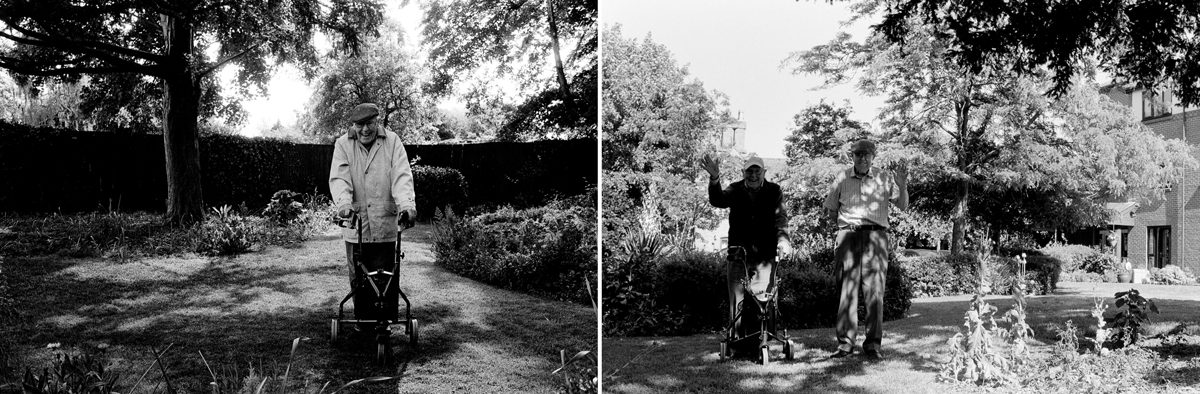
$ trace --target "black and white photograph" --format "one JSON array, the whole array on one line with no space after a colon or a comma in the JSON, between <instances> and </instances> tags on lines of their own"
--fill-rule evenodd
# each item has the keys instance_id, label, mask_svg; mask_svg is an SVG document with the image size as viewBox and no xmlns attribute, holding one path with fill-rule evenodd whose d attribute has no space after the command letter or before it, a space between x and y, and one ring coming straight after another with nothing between
<instances>
[{"instance_id":1,"label":"black and white photograph","mask_svg":"<svg viewBox=\"0 0 1200 394\"><path fill-rule=\"evenodd\" d=\"M0 392L7 393L595 393L599 391L598 168L599 14L596 0L311 0L265 1L183 0L0 0L0 313Z\"/></svg>"},{"instance_id":2,"label":"black and white photograph","mask_svg":"<svg viewBox=\"0 0 1200 394\"><path fill-rule=\"evenodd\" d=\"M1183 1L1075 2L965 2L932 0L801 1L604 1L601 5L601 143L603 307L602 390L608 393L836 392L841 393L1044 392L1200 392L1200 299L1200 205L1195 106L1198 102L1196 55L1200 5Z\"/></svg>"}]
</instances>

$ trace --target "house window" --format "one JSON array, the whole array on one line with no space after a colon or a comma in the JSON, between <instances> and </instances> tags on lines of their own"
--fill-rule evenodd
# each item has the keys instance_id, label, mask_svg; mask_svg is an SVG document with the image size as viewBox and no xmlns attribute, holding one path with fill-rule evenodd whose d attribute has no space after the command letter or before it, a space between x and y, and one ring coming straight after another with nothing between
<instances>
[{"instance_id":1,"label":"house window","mask_svg":"<svg viewBox=\"0 0 1200 394\"><path fill-rule=\"evenodd\" d=\"M1144 91L1142 95L1143 119L1148 119L1166 116L1171 114L1171 108L1173 104L1173 95L1168 87L1159 87L1154 89Z\"/></svg>"},{"instance_id":2,"label":"house window","mask_svg":"<svg viewBox=\"0 0 1200 394\"><path fill-rule=\"evenodd\" d=\"M1170 252L1171 230L1170 226L1152 226L1148 228L1148 242L1147 247L1148 255L1147 261L1150 267L1162 268L1166 265L1171 263L1170 256Z\"/></svg>"}]
</instances>

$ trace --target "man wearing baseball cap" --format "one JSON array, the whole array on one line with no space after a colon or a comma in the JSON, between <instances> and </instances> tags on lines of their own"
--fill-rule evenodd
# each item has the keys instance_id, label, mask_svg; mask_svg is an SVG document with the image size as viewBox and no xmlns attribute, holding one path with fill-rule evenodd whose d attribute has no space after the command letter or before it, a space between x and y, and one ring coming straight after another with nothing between
<instances>
[{"instance_id":1,"label":"man wearing baseball cap","mask_svg":"<svg viewBox=\"0 0 1200 394\"><path fill-rule=\"evenodd\" d=\"M338 216L348 218L357 213L362 227L362 245L358 245L359 240L354 229L343 229L351 287L356 277L352 257L353 248L361 247L361 260L369 270L391 266L395 254L398 226L412 227L416 216L416 209L413 177L406 151L398 135L380 126L379 107L372 103L364 103L356 106L348 114L349 131L335 141L329 179L329 186L333 202L338 208ZM371 314L369 302L358 303L355 298L355 314L358 319L369 319Z\"/></svg>"},{"instance_id":2,"label":"man wearing baseball cap","mask_svg":"<svg viewBox=\"0 0 1200 394\"><path fill-rule=\"evenodd\" d=\"M747 273L745 267L749 267L752 276L749 284L751 292L758 294L767 291L775 257L788 255L792 251L790 241L786 230L787 218L783 203L783 194L779 185L765 180L766 169L762 158L750 156L742 165L743 179L722 189L720 182L720 161L705 154L701 161L702 166L710 175L708 193L710 205L720 208L729 208L729 223L728 244L731 248L727 265L727 285L729 301L728 316L739 336L745 335L738 312L742 310L744 291L741 280ZM733 349L738 353L757 352L756 349ZM737 259L746 258L744 267ZM734 251L738 249L745 251L744 255Z\"/></svg>"},{"instance_id":3,"label":"man wearing baseball cap","mask_svg":"<svg viewBox=\"0 0 1200 394\"><path fill-rule=\"evenodd\" d=\"M854 165L837 175L829 190L824 203L824 209L832 221L837 223L835 259L841 266L841 291L836 328L838 348L830 357L839 358L852 354L857 335L858 299L860 285L866 299L867 334L862 345L864 356L875 361L881 359L880 349L882 340L883 306L889 250L888 219L890 204L904 211L908 207L907 170L901 166L894 172L871 166L876 153L875 144L866 138L850 143L849 153Z\"/></svg>"}]
</instances>

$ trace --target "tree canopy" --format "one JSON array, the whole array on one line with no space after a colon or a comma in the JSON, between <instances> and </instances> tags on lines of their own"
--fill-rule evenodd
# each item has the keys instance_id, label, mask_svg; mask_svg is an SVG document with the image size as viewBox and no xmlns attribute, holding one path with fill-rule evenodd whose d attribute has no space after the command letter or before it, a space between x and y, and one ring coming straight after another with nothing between
<instances>
[{"instance_id":1,"label":"tree canopy","mask_svg":"<svg viewBox=\"0 0 1200 394\"><path fill-rule=\"evenodd\" d=\"M866 125L861 122L850 119L851 110L848 105L837 107L823 100L817 104L804 109L793 117L794 127L786 139L785 154L789 165L794 165L804 158L829 157L837 157L845 142L857 136L866 134Z\"/></svg>"},{"instance_id":2,"label":"tree canopy","mask_svg":"<svg viewBox=\"0 0 1200 394\"><path fill-rule=\"evenodd\" d=\"M740 173L727 153L716 152L715 143L723 127L732 119L721 95L710 91L678 64L667 48L648 37L641 41L624 37L618 26L606 28L603 44L605 56L603 100L602 168L604 172L605 233L619 236L638 229L677 236L679 242L690 245L695 226L710 227L718 219L704 195L708 177L698 165L703 154L716 154L724 158L724 174Z\"/></svg>"},{"instance_id":3,"label":"tree canopy","mask_svg":"<svg viewBox=\"0 0 1200 394\"><path fill-rule=\"evenodd\" d=\"M1172 80L1176 97L1186 104L1200 104L1200 67L1195 67L1195 58L1200 52L1200 3L1193 0L1099 0L1091 1L1057 0L1015 1L870 0L865 7L886 7L885 16L877 28L890 42L905 44L914 19L926 25L940 27L938 37L947 43L947 57L977 73L996 60L1008 64L1010 69L1022 74L1035 73L1046 67L1053 72L1051 92L1057 95L1065 94L1077 74L1091 72L1083 60L1097 60L1101 68L1119 79L1150 87Z\"/></svg>"},{"instance_id":4,"label":"tree canopy","mask_svg":"<svg viewBox=\"0 0 1200 394\"><path fill-rule=\"evenodd\" d=\"M430 48L429 65L434 72L431 81L426 85L427 91L439 96L451 94L458 86L465 91L469 109L476 113L486 110L504 109L498 126L498 138L510 140L552 137L562 135L569 137L590 137L595 135L596 92L598 65L597 2L593 0L482 0L434 0L425 3L424 34L426 45ZM516 80L520 97L514 102L503 101L494 91L492 74Z\"/></svg>"},{"instance_id":5,"label":"tree canopy","mask_svg":"<svg viewBox=\"0 0 1200 394\"><path fill-rule=\"evenodd\" d=\"M192 223L203 216L203 208L197 136L197 126L205 96L213 91L205 81L217 70L228 64L238 65L237 79L242 89L263 88L275 66L284 63L299 64L309 77L318 60L313 37L320 30L336 39L335 48L354 51L365 35L374 32L382 17L380 3L372 0L298 0L287 2L241 2L214 0L115 0L99 2L82 2L63 0L0 0L0 37L15 44L0 50L0 67L36 79L78 80L82 75L131 74L153 78L162 83L162 117L168 187L167 218L178 223ZM213 48L215 59L206 55Z\"/></svg>"},{"instance_id":6,"label":"tree canopy","mask_svg":"<svg viewBox=\"0 0 1200 394\"><path fill-rule=\"evenodd\" d=\"M1063 207L1100 205L1108 198L1161 198L1163 186L1178 181L1182 168L1196 165L1185 143L1164 140L1128 116L1128 111L1102 96L1095 84L1081 78L1055 100L1042 94L1055 83L1045 73L1013 71L1002 59L992 58L979 69L960 63L950 54L956 46L941 33L948 27L922 24L911 18L901 45L876 34L859 43L842 34L827 44L794 54L787 62L797 73L817 73L826 77L826 83L854 82L863 93L887 97L879 116L884 142L876 162L884 167L905 162L919 182L951 182L956 190L950 199L954 228L952 251L959 252L971 213L972 190L988 193L1014 192L1055 192ZM1123 143L1129 149L1116 149Z\"/></svg>"},{"instance_id":7,"label":"tree canopy","mask_svg":"<svg viewBox=\"0 0 1200 394\"><path fill-rule=\"evenodd\" d=\"M403 49L404 38L399 25L390 21L383 24L380 36L365 42L357 55L345 53L329 60L317 79L317 84L301 123L305 134L315 136L322 140L330 141L346 131L346 115L355 105L365 102L371 102L380 105L382 124L402 136L405 141L416 141L430 139L433 130L425 127L436 115L430 96L421 90L421 85L430 78L427 69L419 65L412 54Z\"/></svg>"}]
</instances>

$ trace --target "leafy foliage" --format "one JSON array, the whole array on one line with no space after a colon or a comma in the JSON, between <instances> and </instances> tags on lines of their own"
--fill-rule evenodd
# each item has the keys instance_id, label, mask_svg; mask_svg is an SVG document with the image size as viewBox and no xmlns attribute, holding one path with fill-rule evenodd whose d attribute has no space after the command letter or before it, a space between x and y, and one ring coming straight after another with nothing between
<instances>
[{"instance_id":1,"label":"leafy foliage","mask_svg":"<svg viewBox=\"0 0 1200 394\"><path fill-rule=\"evenodd\" d=\"M389 21L383 24L383 34L366 42L359 53L342 53L336 58L330 60L319 77L305 114L301 119L301 127L306 134L320 137L323 142L330 142L346 132L346 116L353 107L364 102L376 103L380 108L382 125L397 133L407 143L432 139L431 131L426 126L435 116L432 98L421 90L421 85L429 80L429 71L418 64L413 55L403 49L404 38L399 26L395 22Z\"/></svg>"},{"instance_id":2,"label":"leafy foliage","mask_svg":"<svg viewBox=\"0 0 1200 394\"><path fill-rule=\"evenodd\" d=\"M719 330L727 323L726 253L708 253L678 250L672 247L673 242L659 234L627 238L618 251L604 259L605 308L604 321L605 334L617 336L682 335ZM783 327L832 327L836 320L836 308L840 295L840 278L835 272L831 254L820 254L808 259L798 259L777 265L780 286L779 301ZM890 264L887 271L884 301L884 318L888 321L904 317L910 307L913 296L912 277L901 264ZM865 309L860 302L859 319L865 319Z\"/></svg>"},{"instance_id":3,"label":"leafy foliage","mask_svg":"<svg viewBox=\"0 0 1200 394\"><path fill-rule=\"evenodd\" d=\"M979 294L972 299L969 310L964 314L963 331L956 333L948 342L953 358L943 366L938 378L944 381L967 382L980 385L999 386L1016 383L1017 379L1014 373L1012 360L999 352L992 343L1002 329L996 322L995 315L997 308L985 302Z\"/></svg>"},{"instance_id":4,"label":"leafy foliage","mask_svg":"<svg viewBox=\"0 0 1200 394\"><path fill-rule=\"evenodd\" d=\"M455 273L501 287L529 293L550 298L582 303L594 302L595 284L588 278L594 278L596 249L595 240L595 206L587 203L585 198L572 201L562 200L542 207L519 210L505 208L473 217L461 217L448 210L441 210L435 221L436 237L434 245L437 263Z\"/></svg>"},{"instance_id":5,"label":"leafy foliage","mask_svg":"<svg viewBox=\"0 0 1200 394\"><path fill-rule=\"evenodd\" d=\"M1193 285L1197 283L1197 278L1188 267L1181 267L1171 264L1169 264L1159 269L1152 269L1148 279L1149 283L1171 285Z\"/></svg>"},{"instance_id":6,"label":"leafy foliage","mask_svg":"<svg viewBox=\"0 0 1200 394\"><path fill-rule=\"evenodd\" d=\"M938 0L904 0L889 3L883 21L877 28L890 42L905 43L914 19L928 26L945 26L943 37L952 50L944 54L947 58L978 74L992 62L1001 62L1023 74L1036 74L1046 67L1054 72L1052 93L1060 95L1068 91L1074 76L1092 71L1080 59L1098 59L1101 70L1147 87L1168 80L1176 80L1175 95L1188 104L1200 103L1200 75L1185 54L1193 53L1197 40L1193 33L1200 24L1200 4L1189 0L1080 2L1072 1L1009 2L950 2Z\"/></svg>"},{"instance_id":7,"label":"leafy foliage","mask_svg":"<svg viewBox=\"0 0 1200 394\"><path fill-rule=\"evenodd\" d=\"M297 219L302 212L304 206L300 199L301 195L289 190L279 190L271 197L270 201L263 212L263 216L279 225L286 225Z\"/></svg>"},{"instance_id":8,"label":"leafy foliage","mask_svg":"<svg viewBox=\"0 0 1200 394\"><path fill-rule=\"evenodd\" d=\"M74 356L61 354L57 354L51 368L42 369L40 376L27 368L21 383L22 392L36 394L69 393L104 393L115 392L119 376L108 369L108 365L98 358L91 355Z\"/></svg>"},{"instance_id":9,"label":"leafy foliage","mask_svg":"<svg viewBox=\"0 0 1200 394\"><path fill-rule=\"evenodd\" d=\"M849 141L866 135L866 124L850 119L850 109L848 103L840 108L823 101L804 109L793 117L794 127L786 139L785 154L789 165L793 166L805 158L827 157L836 158L841 156L843 145Z\"/></svg>"},{"instance_id":10,"label":"leafy foliage","mask_svg":"<svg viewBox=\"0 0 1200 394\"><path fill-rule=\"evenodd\" d=\"M450 168L422 165L412 165L415 192L418 200L418 218L433 219L437 211L457 208L457 213L462 213L468 204L467 195L468 186L464 177L458 170Z\"/></svg>"},{"instance_id":11,"label":"leafy foliage","mask_svg":"<svg viewBox=\"0 0 1200 394\"><path fill-rule=\"evenodd\" d=\"M235 211L228 204L217 208L212 208L214 216L208 218L203 224L201 233L203 237L200 243L199 249L209 255L230 255L243 253L250 250L255 242L253 223Z\"/></svg>"},{"instance_id":12,"label":"leafy foliage","mask_svg":"<svg viewBox=\"0 0 1200 394\"><path fill-rule=\"evenodd\" d=\"M214 72L227 64L238 65L237 81L243 90L265 87L274 64L298 64L310 76L317 57L313 37L318 30L334 36L338 48L357 51L361 34L373 32L381 19L381 4L371 0L351 0L323 4L315 0L284 2L228 2L213 0L178 2L146 1L98 2L0 0L0 21L5 27L0 36L16 44L0 49L0 67L25 75L35 85L50 79L73 82L85 75L130 74L132 79L99 79L99 84L125 88L146 82L140 79L147 76L161 83L164 139L168 188L167 217L175 223L188 224L199 221L204 214L197 139L199 114L221 111L204 107L218 102L212 80ZM104 91L93 91L94 103L123 103L103 97ZM153 100L155 96L150 87L145 94L131 100ZM210 59L203 54L216 47L217 59Z\"/></svg>"},{"instance_id":13,"label":"leafy foliage","mask_svg":"<svg viewBox=\"0 0 1200 394\"><path fill-rule=\"evenodd\" d=\"M499 109L503 112L499 137L506 140L518 140L524 137L554 138L562 133L577 137L594 137L595 92L598 58L597 4L595 0L534 0L517 2L494 0L477 1L455 0L437 0L423 3L425 14L423 31L430 54L429 63L434 75L424 89L436 96L449 94L459 85L470 84L464 97L468 108L475 115ZM494 77L513 77L521 91L518 103L509 102L492 86Z\"/></svg>"},{"instance_id":14,"label":"leafy foliage","mask_svg":"<svg viewBox=\"0 0 1200 394\"><path fill-rule=\"evenodd\" d=\"M706 91L701 82L690 78L685 68L679 66L666 47L647 39L642 42L622 37L619 27L606 29L604 43L605 63L604 67L602 165L604 180L605 209L603 215L607 244L617 245L622 242L619 237L636 229L647 232L668 234L679 245L692 246L696 227L713 228L719 218L718 211L708 205L706 194L707 178L702 176L698 160L705 154L713 154L715 140L730 117L718 94ZM735 160L727 153L717 153L725 165L722 172L726 174L741 173L733 171Z\"/></svg>"},{"instance_id":15,"label":"leafy foliage","mask_svg":"<svg viewBox=\"0 0 1200 394\"><path fill-rule=\"evenodd\" d=\"M1127 116L1127 109L1104 97L1096 86L1083 79L1055 100L1041 94L1050 83L1044 73L1015 73L1003 59L980 58L977 67L965 66L949 56L959 49L945 32L956 26L920 23L912 18L891 21L896 26L890 40L877 34L860 43L843 33L827 44L793 54L787 61L795 73L819 73L831 84L854 81L861 92L887 98L880 116L883 141L877 160L882 165L907 162L916 183L931 181L949 183L949 204L941 206L939 211L951 213L954 223L951 250L961 252L972 210L970 197L979 191L1042 195L1056 206L1087 208L1059 211L1067 214L1053 219L1061 224L1077 218L1094 220L1102 211L1095 207L1106 198L1161 199L1163 186L1180 181L1183 168L1195 168L1198 164L1181 141L1168 141ZM1005 204L987 216L994 218L1039 216L1019 204ZM991 219L997 230L1021 227L1021 223ZM877 10L877 1L859 9L863 17ZM995 201L1021 201L1013 198L1000 198ZM1017 211L1024 215L1005 215Z\"/></svg>"},{"instance_id":16,"label":"leafy foliage","mask_svg":"<svg viewBox=\"0 0 1200 394\"><path fill-rule=\"evenodd\" d=\"M1122 309L1105 324L1104 328L1111 331L1105 343L1116 347L1126 347L1134 344L1138 341L1142 325L1149 322L1148 312L1160 313L1153 300L1143 298L1135 288L1128 291L1119 292L1115 294L1115 306Z\"/></svg>"}]
</instances>

